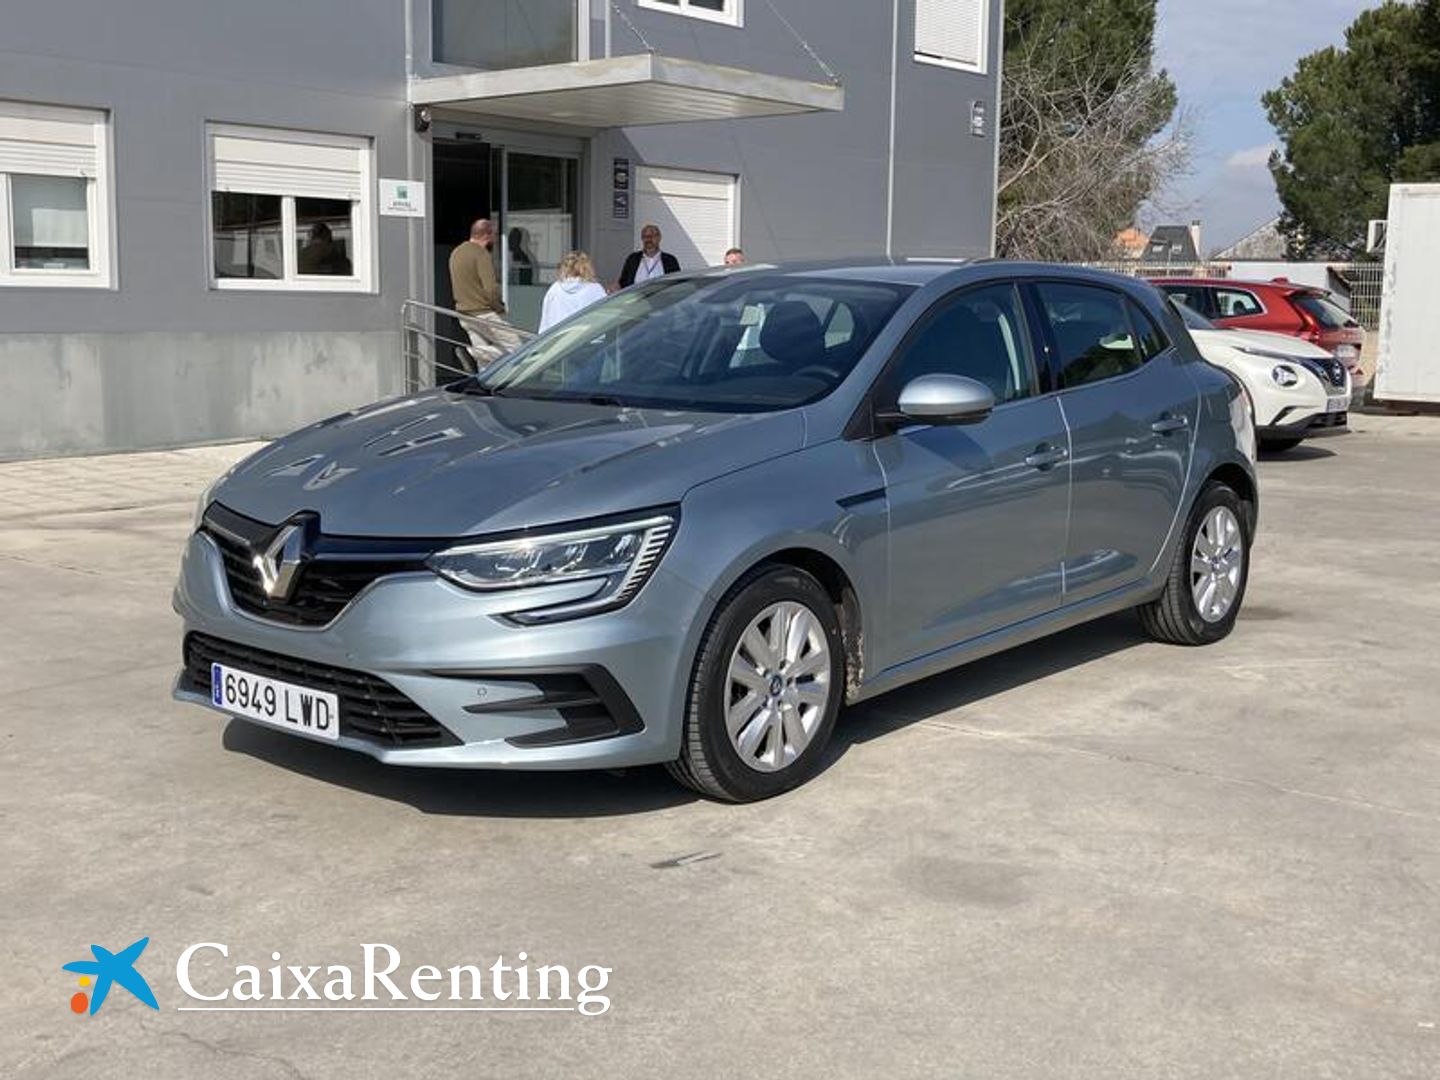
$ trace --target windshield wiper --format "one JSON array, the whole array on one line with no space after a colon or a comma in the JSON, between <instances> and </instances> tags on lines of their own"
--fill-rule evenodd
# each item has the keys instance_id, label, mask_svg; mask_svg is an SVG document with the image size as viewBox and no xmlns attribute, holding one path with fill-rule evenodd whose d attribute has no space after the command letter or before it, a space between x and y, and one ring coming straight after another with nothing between
<instances>
[{"instance_id":1,"label":"windshield wiper","mask_svg":"<svg viewBox=\"0 0 1440 1080\"><path fill-rule=\"evenodd\" d=\"M499 389L485 384L474 376L472 376L462 384L452 387L456 391L469 395L487 397L501 397L505 396Z\"/></svg>"}]
</instances>

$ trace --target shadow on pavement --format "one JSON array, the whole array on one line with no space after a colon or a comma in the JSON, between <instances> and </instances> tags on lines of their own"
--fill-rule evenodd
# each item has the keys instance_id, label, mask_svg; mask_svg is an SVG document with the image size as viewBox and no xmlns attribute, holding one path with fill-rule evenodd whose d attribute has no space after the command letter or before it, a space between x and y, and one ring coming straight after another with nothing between
<instances>
[{"instance_id":1,"label":"shadow on pavement","mask_svg":"<svg viewBox=\"0 0 1440 1080\"><path fill-rule=\"evenodd\" d=\"M913 724L1124 650L1150 641L1133 612L1121 612L931 677L854 706L841 715L832 745L831 761L836 759L852 745L866 742Z\"/></svg>"},{"instance_id":2,"label":"shadow on pavement","mask_svg":"<svg viewBox=\"0 0 1440 1080\"><path fill-rule=\"evenodd\" d=\"M1272 451L1261 450L1259 454L1259 460L1266 462L1300 462L1318 460L1335 457L1335 451L1321 446L1304 443L1290 450Z\"/></svg>"},{"instance_id":3,"label":"shadow on pavement","mask_svg":"<svg viewBox=\"0 0 1440 1080\"><path fill-rule=\"evenodd\" d=\"M696 801L697 797L673 781L660 766L605 772L517 772L384 766L365 755L311 742L241 721L230 721L223 734L225 748L317 780L409 805L424 813L515 818L587 818L644 813ZM918 722L1149 641L1133 613L1125 612L989 657L892 692L843 711L820 773L824 772L850 748Z\"/></svg>"},{"instance_id":4,"label":"shadow on pavement","mask_svg":"<svg viewBox=\"0 0 1440 1080\"><path fill-rule=\"evenodd\" d=\"M309 778L408 805L428 814L514 818L578 818L615 816L654 811L695 801L697 796L678 785L660 766L608 772L531 772L400 767L383 765L360 753L327 746L233 719L223 731L223 746L233 752L242 753Z\"/></svg>"}]
</instances>

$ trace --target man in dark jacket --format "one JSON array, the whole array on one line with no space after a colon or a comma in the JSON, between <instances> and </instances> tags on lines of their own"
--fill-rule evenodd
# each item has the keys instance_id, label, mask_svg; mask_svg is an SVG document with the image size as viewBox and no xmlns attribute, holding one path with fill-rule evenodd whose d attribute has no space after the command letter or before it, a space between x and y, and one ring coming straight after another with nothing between
<instances>
[{"instance_id":1,"label":"man in dark jacket","mask_svg":"<svg viewBox=\"0 0 1440 1080\"><path fill-rule=\"evenodd\" d=\"M661 250L661 231L654 223L647 223L641 230L642 249L630 254L624 263L619 280L619 288L626 288L634 284L680 271L680 264L674 256Z\"/></svg>"}]
</instances>

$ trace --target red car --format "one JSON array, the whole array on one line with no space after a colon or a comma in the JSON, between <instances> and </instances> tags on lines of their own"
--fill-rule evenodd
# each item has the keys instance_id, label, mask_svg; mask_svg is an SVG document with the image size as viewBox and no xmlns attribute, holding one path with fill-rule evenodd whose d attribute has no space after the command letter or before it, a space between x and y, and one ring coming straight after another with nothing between
<instances>
[{"instance_id":1,"label":"red car","mask_svg":"<svg viewBox=\"0 0 1440 1080\"><path fill-rule=\"evenodd\" d=\"M1187 304L1224 329L1262 330L1298 337L1319 345L1344 363L1357 383L1361 381L1359 369L1364 338L1364 329L1322 289L1293 283L1282 278L1266 282L1239 281L1226 279L1162 279L1153 282L1168 295Z\"/></svg>"}]
</instances>

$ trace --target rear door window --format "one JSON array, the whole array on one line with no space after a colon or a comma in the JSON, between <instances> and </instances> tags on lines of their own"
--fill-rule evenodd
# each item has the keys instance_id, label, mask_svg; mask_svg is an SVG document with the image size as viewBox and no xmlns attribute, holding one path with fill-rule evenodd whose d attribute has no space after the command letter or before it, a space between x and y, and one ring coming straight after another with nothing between
<instances>
[{"instance_id":1,"label":"rear door window","mask_svg":"<svg viewBox=\"0 0 1440 1080\"><path fill-rule=\"evenodd\" d=\"M1112 378L1138 369L1143 362L1127 309L1128 302L1119 294L1103 288L1065 283L1042 283L1036 286L1036 293L1054 343L1062 388L1071 388Z\"/></svg>"},{"instance_id":2,"label":"rear door window","mask_svg":"<svg viewBox=\"0 0 1440 1080\"><path fill-rule=\"evenodd\" d=\"M1214 292L1218 318L1244 318L1264 314L1264 307L1253 293L1245 290L1221 288L1216 288Z\"/></svg>"},{"instance_id":3,"label":"rear door window","mask_svg":"<svg viewBox=\"0 0 1440 1080\"><path fill-rule=\"evenodd\" d=\"M1167 284L1161 287L1166 295L1208 318L1216 317L1211 290L1203 286Z\"/></svg>"},{"instance_id":4,"label":"rear door window","mask_svg":"<svg viewBox=\"0 0 1440 1080\"><path fill-rule=\"evenodd\" d=\"M1160 354L1170 347L1169 339L1153 319L1136 304L1127 300L1126 304L1136 335L1137 346L1139 350L1141 363L1147 362Z\"/></svg>"}]
</instances>

